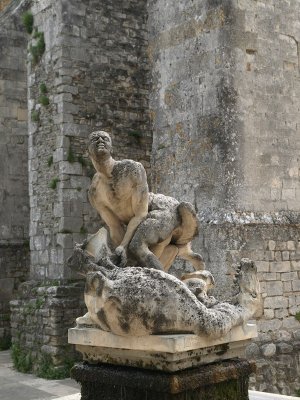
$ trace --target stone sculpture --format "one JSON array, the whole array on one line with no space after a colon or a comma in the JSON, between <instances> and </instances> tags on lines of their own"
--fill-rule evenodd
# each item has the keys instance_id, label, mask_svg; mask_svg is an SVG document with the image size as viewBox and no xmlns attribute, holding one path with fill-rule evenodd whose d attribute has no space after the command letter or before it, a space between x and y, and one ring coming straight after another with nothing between
<instances>
[{"instance_id":1,"label":"stone sculpture","mask_svg":"<svg viewBox=\"0 0 300 400\"><path fill-rule=\"evenodd\" d=\"M112 142L109 134L103 131L92 132L89 138L89 155L97 172L94 177L89 192L89 199L91 204L99 213L109 230L111 241L111 246L119 258L117 262L119 266L125 266L127 262L127 252L131 253L140 266L168 271L176 256L191 262L195 269L200 270L204 269L204 263L201 255L193 252L191 248L191 241L198 233L198 223L195 211L190 203L184 202L179 203L176 199L160 194L149 193L146 173L141 163L130 160L115 161L112 156Z\"/></svg>"},{"instance_id":2,"label":"stone sculpture","mask_svg":"<svg viewBox=\"0 0 300 400\"><path fill-rule=\"evenodd\" d=\"M195 211L190 203L179 203L176 199L159 194L149 193L145 171L141 164L130 160L115 161L112 157L112 149L111 138L106 132L98 131L90 135L89 153L97 172L94 177L89 192L90 201L99 213L108 228L102 227L97 233L80 245L76 245L72 256L69 260L69 266L82 274L86 275L85 300L88 311L86 315L77 319L79 325L96 326L104 331L123 336L141 336L154 334L179 333L192 333L217 338L226 334L234 327L242 324L257 313L261 305L259 285L256 268L250 259L242 259L237 275L237 283L239 290L235 297L228 302L220 302L206 292L215 285L214 279L210 272L204 270L202 255L192 252L191 241L198 232L198 223ZM192 273L184 274L181 281L167 272L176 256L190 261L197 271ZM126 258L130 252L133 258Z\"/></svg>"},{"instance_id":3,"label":"stone sculpture","mask_svg":"<svg viewBox=\"0 0 300 400\"><path fill-rule=\"evenodd\" d=\"M239 292L230 302L219 302L212 297L208 297L203 286L202 292L193 293L193 287L189 287L177 278L163 271L148 268L132 267L108 269L100 266L95 266L96 271L87 273L85 293L85 301L89 312L83 317L77 319L78 324L98 326L102 330L125 336L140 336L153 334L192 333L199 335L205 334L212 338L217 338L226 334L235 326L243 324L257 313L261 304L259 285L256 268L253 262L248 259L242 259L237 276ZM205 280L192 277L194 285L199 279L199 288ZM205 276L210 279L210 273Z\"/></svg>"}]
</instances>

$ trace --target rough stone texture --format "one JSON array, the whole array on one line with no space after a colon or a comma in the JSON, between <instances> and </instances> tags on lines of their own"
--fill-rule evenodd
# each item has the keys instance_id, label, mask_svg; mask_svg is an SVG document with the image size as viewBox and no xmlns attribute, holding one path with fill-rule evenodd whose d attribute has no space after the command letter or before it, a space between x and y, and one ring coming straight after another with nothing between
<instances>
[{"instance_id":1,"label":"rough stone texture","mask_svg":"<svg viewBox=\"0 0 300 400\"><path fill-rule=\"evenodd\" d=\"M35 372L39 366L39 362L43 355L48 355L53 365L58 366L62 365L71 358L74 357L74 351L67 341L67 331L70 326L74 325L75 320L79 312L85 312L85 306L83 300L81 283L72 283L65 281L49 281L43 284L32 281L28 281L19 286L19 298L10 302L11 310L11 331L13 344L18 345L30 361Z\"/></svg>"},{"instance_id":2,"label":"rough stone texture","mask_svg":"<svg viewBox=\"0 0 300 400\"><path fill-rule=\"evenodd\" d=\"M21 243L11 243L0 244L0 347L2 338L4 340L3 347L6 347L4 342L10 339L10 310L9 301L13 299L16 295L19 284L27 279L29 274L29 247Z\"/></svg>"},{"instance_id":3,"label":"rough stone texture","mask_svg":"<svg viewBox=\"0 0 300 400\"><path fill-rule=\"evenodd\" d=\"M255 369L254 365L245 360L233 360L224 362L213 364L171 374L134 368L109 366L102 364L96 365L82 364L78 364L71 369L71 376L81 384L81 394L83 399L90 400L101 397L107 400L117 400L124 397L129 400L142 400L146 399L153 400L160 399L169 400L173 399L180 400L222 400L226 399L237 400L248 400L248 384L249 374Z\"/></svg>"},{"instance_id":4,"label":"rough stone texture","mask_svg":"<svg viewBox=\"0 0 300 400\"><path fill-rule=\"evenodd\" d=\"M0 16L0 172L0 302L0 348L3 340L7 340L10 336L9 321L10 316L9 307L9 300L13 298L18 285L22 281L28 276L29 258L28 244L29 236L29 206L27 166L28 162L27 117L27 85L26 52L27 40L18 15L11 15L11 11L16 7L17 2L1 1L0 6L0 12L4 10Z\"/></svg>"}]
</instances>

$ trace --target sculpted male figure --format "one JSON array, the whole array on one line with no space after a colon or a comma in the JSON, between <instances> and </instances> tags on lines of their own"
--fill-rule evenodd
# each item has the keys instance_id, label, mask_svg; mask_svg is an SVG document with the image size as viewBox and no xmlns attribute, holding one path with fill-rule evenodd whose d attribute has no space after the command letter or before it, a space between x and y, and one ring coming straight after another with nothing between
<instances>
[{"instance_id":1,"label":"sculpted male figure","mask_svg":"<svg viewBox=\"0 0 300 400\"><path fill-rule=\"evenodd\" d=\"M97 210L109 229L111 239L114 244L116 254L120 256L122 266L126 264L126 255L128 248L142 266L152 268L168 270L176 256L190 261L196 270L201 270L205 268L201 255L192 251L190 242L196 235L198 231L198 225L196 215L191 204L183 202L179 203L176 199L159 194L149 193L148 189L146 173L141 163L130 160L115 161L112 157L112 143L109 134L103 131L92 132L89 138L89 154L96 170L89 192L89 199L92 206Z\"/></svg>"}]
</instances>

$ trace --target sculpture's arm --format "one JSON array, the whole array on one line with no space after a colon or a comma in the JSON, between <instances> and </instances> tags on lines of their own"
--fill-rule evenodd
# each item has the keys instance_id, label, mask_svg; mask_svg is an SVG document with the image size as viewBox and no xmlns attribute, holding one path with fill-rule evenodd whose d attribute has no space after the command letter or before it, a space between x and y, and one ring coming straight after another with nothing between
<instances>
[{"instance_id":1,"label":"sculpture's arm","mask_svg":"<svg viewBox=\"0 0 300 400\"><path fill-rule=\"evenodd\" d=\"M96 208L104 222L108 226L111 240L117 247L121 244L124 234L124 230L123 225L116 215L108 208L104 205L100 203L101 204L98 203Z\"/></svg>"}]
</instances>

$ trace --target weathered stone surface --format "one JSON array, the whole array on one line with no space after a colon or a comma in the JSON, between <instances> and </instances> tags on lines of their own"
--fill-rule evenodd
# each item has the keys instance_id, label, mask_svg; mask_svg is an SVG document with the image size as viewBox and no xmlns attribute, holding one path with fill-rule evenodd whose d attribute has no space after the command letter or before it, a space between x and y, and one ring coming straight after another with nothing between
<instances>
[{"instance_id":1,"label":"weathered stone surface","mask_svg":"<svg viewBox=\"0 0 300 400\"><path fill-rule=\"evenodd\" d=\"M276 345L274 344L268 344L261 347L262 351L262 352L265 357L271 357L275 355L276 351Z\"/></svg>"},{"instance_id":2,"label":"weathered stone surface","mask_svg":"<svg viewBox=\"0 0 300 400\"><path fill-rule=\"evenodd\" d=\"M97 366L85 364L76 364L71 371L71 376L81 384L82 392L82 396L88 400L92 400L96 396L100 396L108 400L116 400L125 395L128 400L142 400L146 398L150 400L154 400L158 398L184 400L222 400L227 397L233 400L248 400L248 378L250 373L254 371L254 365L245 360L231 360L223 362L196 368L171 374L134 368L117 367L101 364Z\"/></svg>"}]
</instances>

